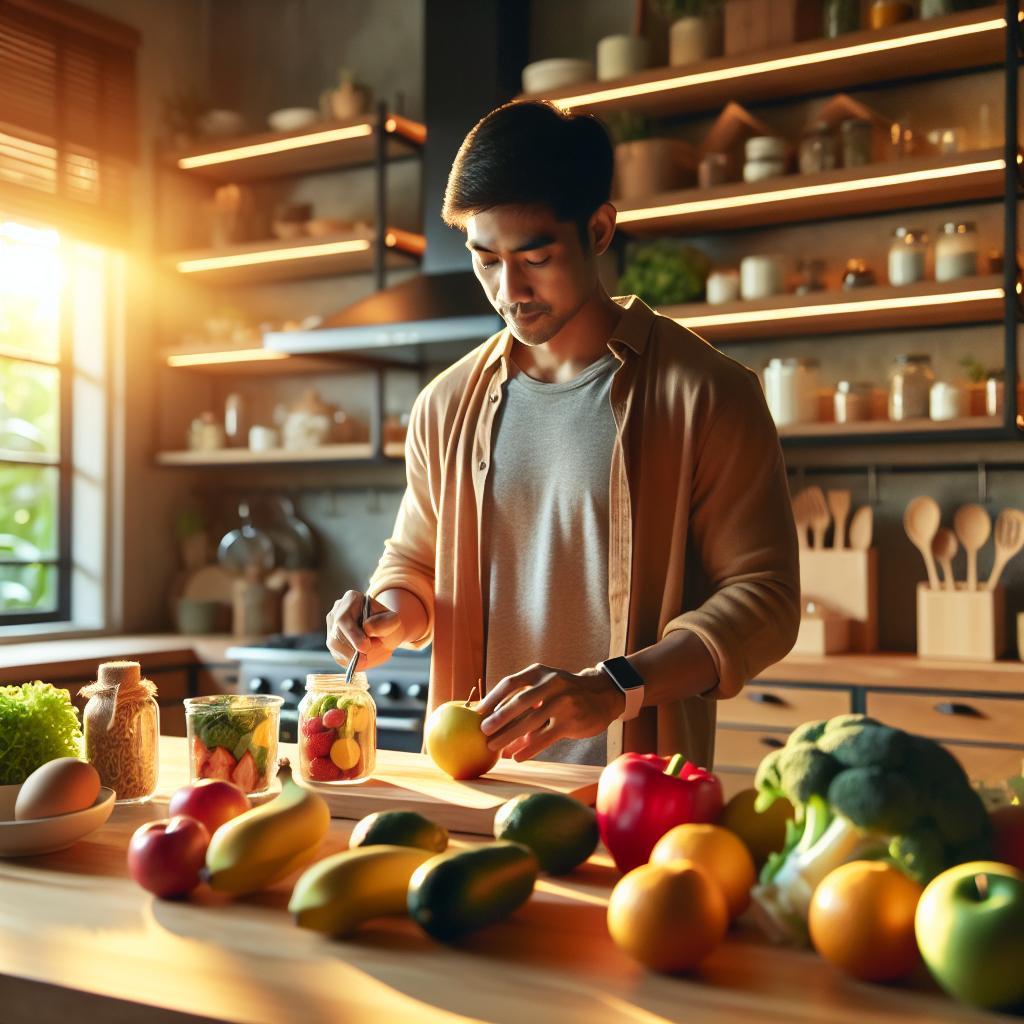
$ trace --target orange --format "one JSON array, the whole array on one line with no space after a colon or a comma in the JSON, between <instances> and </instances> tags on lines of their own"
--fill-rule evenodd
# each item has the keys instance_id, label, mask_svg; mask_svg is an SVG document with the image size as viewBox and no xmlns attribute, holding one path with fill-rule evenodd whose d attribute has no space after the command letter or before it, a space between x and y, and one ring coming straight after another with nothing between
<instances>
[{"instance_id":1,"label":"orange","mask_svg":"<svg viewBox=\"0 0 1024 1024\"><path fill-rule=\"evenodd\" d=\"M609 931L613 940L620 949L650 969L663 972L680 972L692 969L718 946L725 934L728 924L727 906L721 891L704 869L690 861L675 861L669 864L646 864L634 869L620 879L610 895L607 917Z\"/></svg>"},{"instance_id":2,"label":"orange","mask_svg":"<svg viewBox=\"0 0 1024 1024\"><path fill-rule=\"evenodd\" d=\"M743 840L754 859L757 868L761 867L771 853L781 850L785 841L786 821L794 816L792 805L783 798L777 799L768 810L759 814L753 807L758 793L753 789L745 789L735 794L725 805L717 823L735 833Z\"/></svg>"},{"instance_id":3,"label":"orange","mask_svg":"<svg viewBox=\"0 0 1024 1024\"><path fill-rule=\"evenodd\" d=\"M358 742L351 738L341 738L334 742L330 751L330 760L339 768L346 771L355 767L359 760L361 752Z\"/></svg>"},{"instance_id":4,"label":"orange","mask_svg":"<svg viewBox=\"0 0 1024 1024\"><path fill-rule=\"evenodd\" d=\"M853 861L835 869L820 882L811 899L808 922L813 945L820 955L847 974L865 981L890 981L904 978L914 971L920 959L915 934L915 913L923 888L892 865L879 861Z\"/></svg>"},{"instance_id":5,"label":"orange","mask_svg":"<svg viewBox=\"0 0 1024 1024\"><path fill-rule=\"evenodd\" d=\"M740 838L727 829L711 824L688 823L674 827L658 841L651 853L650 862L662 864L682 859L688 860L705 869L710 877L722 888L730 919L734 919L746 910L750 900L750 891L756 880L755 866L749 851Z\"/></svg>"}]
</instances>

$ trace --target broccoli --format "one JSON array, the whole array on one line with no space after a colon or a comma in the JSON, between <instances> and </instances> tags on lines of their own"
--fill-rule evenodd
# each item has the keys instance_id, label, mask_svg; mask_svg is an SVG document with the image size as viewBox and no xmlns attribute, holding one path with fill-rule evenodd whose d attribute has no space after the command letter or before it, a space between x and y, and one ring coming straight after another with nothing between
<instances>
[{"instance_id":1,"label":"broccoli","mask_svg":"<svg viewBox=\"0 0 1024 1024\"><path fill-rule=\"evenodd\" d=\"M936 742L882 724L864 715L842 715L824 722L808 722L794 730L784 747L766 756L755 776L758 811L784 796L795 806L795 820L789 823L784 848L768 858L754 892L754 912L769 935L782 940L806 940L806 917L815 886L835 868L854 859L885 858L923 885L948 866L991 855L991 831L985 807L957 760Z\"/></svg>"}]
</instances>

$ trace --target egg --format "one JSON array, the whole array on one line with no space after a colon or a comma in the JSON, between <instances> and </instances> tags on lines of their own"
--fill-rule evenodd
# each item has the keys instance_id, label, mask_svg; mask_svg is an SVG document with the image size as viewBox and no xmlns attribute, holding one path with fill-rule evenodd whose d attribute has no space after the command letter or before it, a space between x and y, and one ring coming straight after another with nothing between
<instances>
[{"instance_id":1,"label":"egg","mask_svg":"<svg viewBox=\"0 0 1024 1024\"><path fill-rule=\"evenodd\" d=\"M100 776L92 764L75 758L64 757L47 762L35 770L23 783L17 795L15 806L15 820L23 820L47 818L71 813L89 808L95 803L100 791Z\"/></svg>"}]
</instances>

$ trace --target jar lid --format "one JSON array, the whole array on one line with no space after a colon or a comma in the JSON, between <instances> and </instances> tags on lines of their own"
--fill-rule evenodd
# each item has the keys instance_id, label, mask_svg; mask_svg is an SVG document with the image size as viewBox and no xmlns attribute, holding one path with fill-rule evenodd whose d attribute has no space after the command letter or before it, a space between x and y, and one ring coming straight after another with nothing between
<instances>
[{"instance_id":1,"label":"jar lid","mask_svg":"<svg viewBox=\"0 0 1024 1024\"><path fill-rule=\"evenodd\" d=\"M904 240L909 244L926 241L927 237L926 232L922 229L915 227L898 226L893 233L894 237Z\"/></svg>"},{"instance_id":2,"label":"jar lid","mask_svg":"<svg viewBox=\"0 0 1024 1024\"><path fill-rule=\"evenodd\" d=\"M930 354L916 353L910 353L908 354L901 354L896 356L895 361L898 364L918 364L916 365L930 364L931 358Z\"/></svg>"},{"instance_id":3,"label":"jar lid","mask_svg":"<svg viewBox=\"0 0 1024 1024\"><path fill-rule=\"evenodd\" d=\"M368 682L364 673L356 671L350 681L346 683L344 673L310 674L306 676L306 692L317 691L327 693L337 693L354 690L360 690L364 691L368 689Z\"/></svg>"},{"instance_id":4,"label":"jar lid","mask_svg":"<svg viewBox=\"0 0 1024 1024\"><path fill-rule=\"evenodd\" d=\"M840 393L844 394L859 393L871 393L874 389L874 383L863 381L839 380L835 389Z\"/></svg>"},{"instance_id":5,"label":"jar lid","mask_svg":"<svg viewBox=\"0 0 1024 1024\"><path fill-rule=\"evenodd\" d=\"M769 359L768 366L773 367L798 368L820 368L820 363L818 359L806 357L773 357Z\"/></svg>"},{"instance_id":6,"label":"jar lid","mask_svg":"<svg viewBox=\"0 0 1024 1024\"><path fill-rule=\"evenodd\" d=\"M859 258L848 258L846 265L846 273L862 273L868 270L868 266L866 260Z\"/></svg>"},{"instance_id":7,"label":"jar lid","mask_svg":"<svg viewBox=\"0 0 1024 1024\"><path fill-rule=\"evenodd\" d=\"M949 235L976 233L976 222L964 221L966 222L947 222L942 225L940 229L941 233Z\"/></svg>"},{"instance_id":8,"label":"jar lid","mask_svg":"<svg viewBox=\"0 0 1024 1024\"><path fill-rule=\"evenodd\" d=\"M785 159L788 151L788 146L785 139L771 136L754 136L747 139L745 143L745 155L747 160L770 159Z\"/></svg>"}]
</instances>

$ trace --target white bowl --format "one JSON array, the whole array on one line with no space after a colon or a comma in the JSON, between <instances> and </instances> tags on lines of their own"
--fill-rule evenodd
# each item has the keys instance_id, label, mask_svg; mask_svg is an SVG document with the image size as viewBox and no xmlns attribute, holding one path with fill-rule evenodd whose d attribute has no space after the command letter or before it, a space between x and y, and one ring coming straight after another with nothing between
<instances>
[{"instance_id":1,"label":"white bowl","mask_svg":"<svg viewBox=\"0 0 1024 1024\"><path fill-rule=\"evenodd\" d=\"M15 802L22 785L0 786L0 857L14 857L40 855L66 849L102 826L111 815L115 802L115 791L102 786L94 804L83 810L53 817L20 821L14 820Z\"/></svg>"},{"instance_id":2,"label":"white bowl","mask_svg":"<svg viewBox=\"0 0 1024 1024\"><path fill-rule=\"evenodd\" d=\"M271 113L267 119L269 125L272 130L280 132L296 131L313 123L321 118L319 112L312 108L297 108L284 108Z\"/></svg>"},{"instance_id":3,"label":"white bowl","mask_svg":"<svg viewBox=\"0 0 1024 1024\"><path fill-rule=\"evenodd\" d=\"M216 109L209 111L202 115L199 121L199 126L203 135L211 137L220 137L243 134L246 126L244 117L238 111Z\"/></svg>"},{"instance_id":4,"label":"white bowl","mask_svg":"<svg viewBox=\"0 0 1024 1024\"><path fill-rule=\"evenodd\" d=\"M593 63L589 60L570 58L553 58L534 62L524 67L522 71L522 84L524 93L533 94L556 90L570 85L593 80L595 75Z\"/></svg>"}]
</instances>

